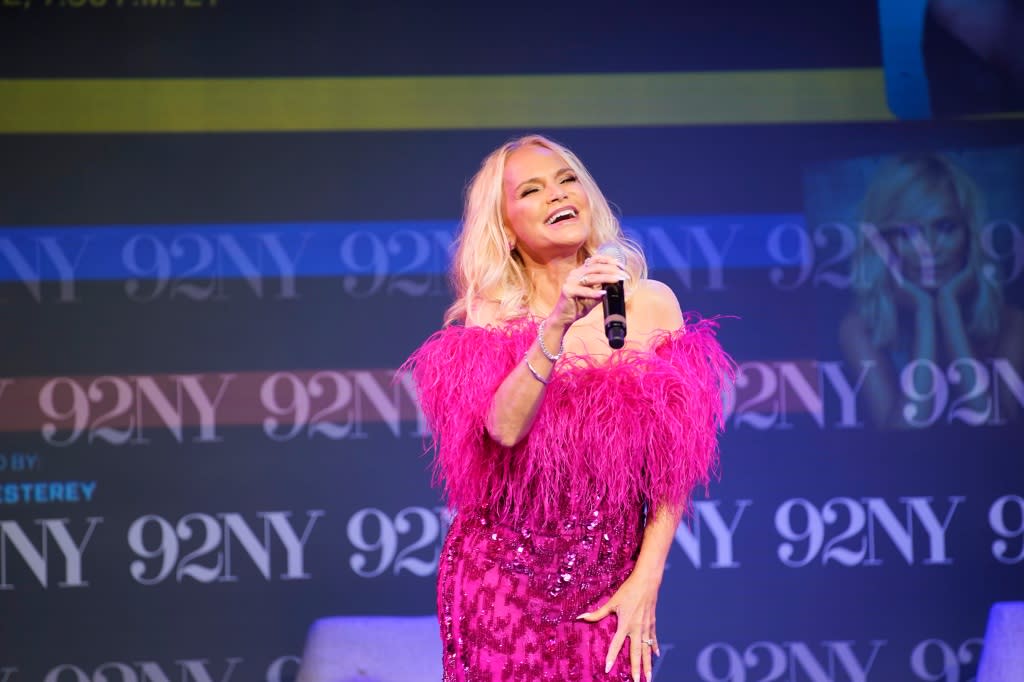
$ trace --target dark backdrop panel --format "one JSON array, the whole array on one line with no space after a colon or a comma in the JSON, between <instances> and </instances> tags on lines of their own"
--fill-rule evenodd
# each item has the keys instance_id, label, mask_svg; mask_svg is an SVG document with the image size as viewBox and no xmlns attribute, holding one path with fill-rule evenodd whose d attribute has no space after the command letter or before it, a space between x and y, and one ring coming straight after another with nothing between
<instances>
[{"instance_id":1,"label":"dark backdrop panel","mask_svg":"<svg viewBox=\"0 0 1024 682\"><path fill-rule=\"evenodd\" d=\"M323 615L432 613L437 554L450 518L432 484L421 416L398 366L439 325L450 297L444 271L465 185L486 152L521 130L414 131L0 136L0 186L5 187L0 236L0 681L159 679L292 680L309 623ZM966 358L891 357L897 371L916 362L944 400L914 428L879 426L859 378L878 371L847 357L842 328L859 301L849 279L860 229L857 210L878 161L896 154L943 152L963 161L989 211L976 230L997 285L1001 335L1024 347L1012 324L1024 301L1019 119L545 130L580 154L649 256L653 276L671 285L685 309L722 317L720 338L739 364L739 380L729 396L720 479L696 495L694 514L677 532L659 602L660 680L953 680L973 677L989 605L1021 596L1024 490L1021 367L1011 347ZM217 76L611 72L879 66L876 11L855 2L832 6L828 14L790 7L660 9L610 20L608 13L456 11L324 5L302 11L207 3L193 16L169 7L78 9L36 6L5 13L0 36L23 59L6 63L4 76ZM569 49L551 47L560 13L579 21ZM83 58L58 60L52 46L62 40ZM95 48L96 35L114 41L109 51Z\"/></svg>"}]
</instances>

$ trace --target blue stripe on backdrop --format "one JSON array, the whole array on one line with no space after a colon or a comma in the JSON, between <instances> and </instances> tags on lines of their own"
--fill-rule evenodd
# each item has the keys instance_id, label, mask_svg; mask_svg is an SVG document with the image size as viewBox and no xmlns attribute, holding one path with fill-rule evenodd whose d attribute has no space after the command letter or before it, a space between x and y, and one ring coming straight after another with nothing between
<instances>
[{"instance_id":1,"label":"blue stripe on backdrop","mask_svg":"<svg viewBox=\"0 0 1024 682\"><path fill-rule=\"evenodd\" d=\"M457 221L336 222L26 227L0 227L0 282L17 282L225 277L252 278L283 275L299 277L373 275L377 273L434 274L446 271L452 236L457 228ZM802 233L803 217L797 214L754 214L746 215L692 215L628 217L622 221L627 233L643 245L651 270L727 268L736 269L784 265L787 259L769 252L769 236L781 241L780 230L793 229ZM800 264L798 247L791 264Z\"/></svg>"}]
</instances>

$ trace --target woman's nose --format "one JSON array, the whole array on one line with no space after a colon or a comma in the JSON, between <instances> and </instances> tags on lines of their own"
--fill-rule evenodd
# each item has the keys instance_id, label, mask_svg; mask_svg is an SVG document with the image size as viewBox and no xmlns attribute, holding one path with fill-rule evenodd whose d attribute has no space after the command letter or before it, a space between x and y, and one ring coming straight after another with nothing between
<instances>
[{"instance_id":1,"label":"woman's nose","mask_svg":"<svg viewBox=\"0 0 1024 682\"><path fill-rule=\"evenodd\" d=\"M553 187L549 192L549 202L557 201L563 199L567 197L567 193L564 188L560 185L557 184L552 186Z\"/></svg>"},{"instance_id":2,"label":"woman's nose","mask_svg":"<svg viewBox=\"0 0 1024 682\"><path fill-rule=\"evenodd\" d=\"M911 236L911 241L915 243L919 246L932 247L936 244L937 232L933 226L926 221L911 224L909 232Z\"/></svg>"},{"instance_id":3,"label":"woman's nose","mask_svg":"<svg viewBox=\"0 0 1024 682\"><path fill-rule=\"evenodd\" d=\"M938 230L936 226L931 224L925 224L922 231L924 237L928 244L933 250L941 244L942 240L942 234L940 230Z\"/></svg>"}]
</instances>

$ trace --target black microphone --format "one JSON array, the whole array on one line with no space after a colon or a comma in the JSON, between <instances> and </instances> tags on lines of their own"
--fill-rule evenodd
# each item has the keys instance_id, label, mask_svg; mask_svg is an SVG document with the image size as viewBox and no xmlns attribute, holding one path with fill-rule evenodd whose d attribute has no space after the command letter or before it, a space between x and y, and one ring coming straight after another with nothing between
<instances>
[{"instance_id":1,"label":"black microphone","mask_svg":"<svg viewBox=\"0 0 1024 682\"><path fill-rule=\"evenodd\" d=\"M624 345L626 334L626 315L624 285L621 280L613 283L602 285L605 292L603 299L604 322L605 330L610 347L614 349L621 349ZM624 267L626 263L625 255L619 246L614 243L607 243L598 248L597 253L614 259L619 265Z\"/></svg>"}]
</instances>

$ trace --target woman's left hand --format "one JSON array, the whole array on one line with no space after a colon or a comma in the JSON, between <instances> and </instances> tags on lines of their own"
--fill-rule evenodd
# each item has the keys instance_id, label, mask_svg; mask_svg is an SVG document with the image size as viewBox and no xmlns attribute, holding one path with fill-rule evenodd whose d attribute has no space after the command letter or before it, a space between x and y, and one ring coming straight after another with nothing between
<instances>
[{"instance_id":1,"label":"woman's left hand","mask_svg":"<svg viewBox=\"0 0 1024 682\"><path fill-rule=\"evenodd\" d=\"M639 682L641 668L647 681L652 679L652 654L660 656L654 619L659 585L633 573L620 587L604 605L594 611L582 614L577 618L594 624L613 613L617 616L617 628L606 657L605 673L611 669L626 639L630 639L629 652L632 679Z\"/></svg>"},{"instance_id":2,"label":"woman's left hand","mask_svg":"<svg viewBox=\"0 0 1024 682\"><path fill-rule=\"evenodd\" d=\"M950 302L955 302L972 294L977 284L977 280L974 269L969 268L965 268L952 277L949 281L942 285L938 291L938 297L940 300L944 299Z\"/></svg>"}]
</instances>

